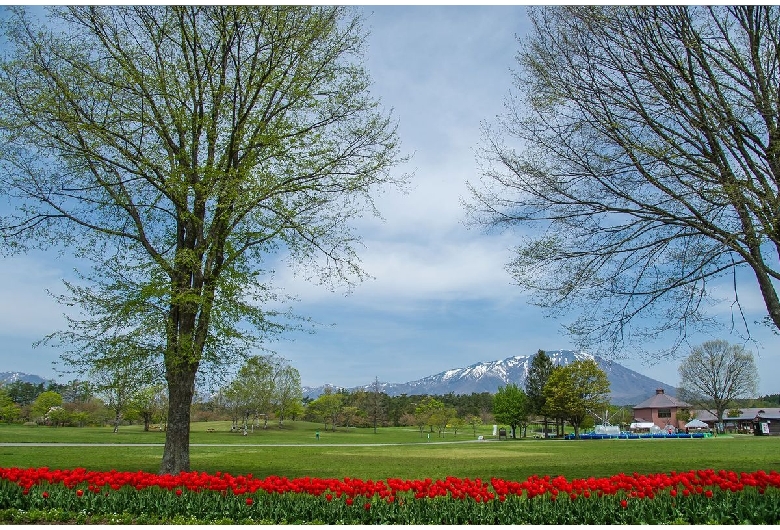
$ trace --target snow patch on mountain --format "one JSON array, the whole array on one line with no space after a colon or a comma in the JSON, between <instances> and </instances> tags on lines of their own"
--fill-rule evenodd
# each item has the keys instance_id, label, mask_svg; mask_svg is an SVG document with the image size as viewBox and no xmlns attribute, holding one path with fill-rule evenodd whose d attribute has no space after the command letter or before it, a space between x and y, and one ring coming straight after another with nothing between
<instances>
[{"instance_id":1,"label":"snow patch on mountain","mask_svg":"<svg viewBox=\"0 0 780 530\"><path fill-rule=\"evenodd\" d=\"M517 355L500 360L478 363L466 367L450 369L418 380L405 383L379 383L380 391L392 396L404 394L411 395L421 395L467 394L484 392L495 393L499 387L512 383L524 388L533 355L524 356ZM604 370L610 381L611 388L610 399L613 404L636 404L655 394L656 389L663 388L668 395L675 395L676 389L669 385L650 378L626 368L615 362L595 356L583 351L556 350L545 352L555 366L565 366L575 361L593 359ZM314 399L324 391L324 386L314 388L304 387L304 395ZM353 388L373 392L374 384Z\"/></svg>"},{"instance_id":2,"label":"snow patch on mountain","mask_svg":"<svg viewBox=\"0 0 780 530\"><path fill-rule=\"evenodd\" d=\"M0 385L13 383L17 381L26 382L37 385L43 383L47 383L50 381L39 376L20 372L0 372Z\"/></svg>"}]
</instances>

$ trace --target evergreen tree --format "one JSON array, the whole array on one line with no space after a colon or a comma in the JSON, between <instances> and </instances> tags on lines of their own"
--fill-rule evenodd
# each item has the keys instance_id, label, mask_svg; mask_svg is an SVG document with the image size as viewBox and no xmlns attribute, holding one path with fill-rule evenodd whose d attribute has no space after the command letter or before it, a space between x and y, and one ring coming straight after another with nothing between
<instances>
[{"instance_id":1,"label":"evergreen tree","mask_svg":"<svg viewBox=\"0 0 780 530\"><path fill-rule=\"evenodd\" d=\"M525 389L529 404L529 410L531 414L542 415L544 419L544 437L547 438L547 419L545 407L546 399L544 392L544 388L553 370L553 363L543 350L538 350L537 354L533 357L526 380Z\"/></svg>"}]
</instances>

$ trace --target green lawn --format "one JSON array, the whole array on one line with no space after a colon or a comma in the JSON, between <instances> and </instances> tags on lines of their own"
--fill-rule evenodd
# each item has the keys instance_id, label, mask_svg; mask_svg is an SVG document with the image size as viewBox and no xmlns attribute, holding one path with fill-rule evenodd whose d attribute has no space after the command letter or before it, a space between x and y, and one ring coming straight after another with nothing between
<instances>
[{"instance_id":1,"label":"green lawn","mask_svg":"<svg viewBox=\"0 0 780 530\"><path fill-rule=\"evenodd\" d=\"M292 477L309 476L342 478L348 476L366 479L400 478L493 477L522 480L531 475L563 475L569 478L612 475L620 473L653 473L707 468L746 471L780 469L780 437L724 436L707 439L663 439L571 441L534 439L446 444L434 443L441 441L474 441L472 429L440 438L434 432L430 439L409 428L366 429L338 429L335 433L322 430L321 425L292 421L281 430L274 426L245 436L229 432L230 422L193 423L191 441L191 461L193 470L262 476L275 475ZM108 428L56 428L0 425L0 442L42 442L111 444L130 443L161 444L150 446L34 447L0 446L0 467L27 467L74 468L158 471L165 433L144 431L135 426L122 428L117 435ZM478 434L489 435L492 428L484 427ZM359 446L350 444L386 444L378 446ZM314 437L317 430L321 433L319 441ZM218 444L204 447L196 444Z\"/></svg>"}]
</instances>

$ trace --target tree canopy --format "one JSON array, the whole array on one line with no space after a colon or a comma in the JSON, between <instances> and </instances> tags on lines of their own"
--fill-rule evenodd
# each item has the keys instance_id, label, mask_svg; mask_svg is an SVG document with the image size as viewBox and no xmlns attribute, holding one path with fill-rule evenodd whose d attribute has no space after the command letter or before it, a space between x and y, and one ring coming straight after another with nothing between
<instances>
[{"instance_id":1,"label":"tree canopy","mask_svg":"<svg viewBox=\"0 0 780 530\"><path fill-rule=\"evenodd\" d=\"M750 270L763 297L767 319L773 329L780 327L780 300L778 296L780 233L777 212L780 196L780 7L767 6L582 6L531 8L533 34L522 42L514 94L502 119L485 127L482 184L472 184L472 215L476 222L487 227L518 227L523 237L508 268L518 285L531 292L537 305L576 316L568 328L584 347L615 351L647 343L666 331L678 339L663 354L677 351L692 329L712 323L713 285L727 275L733 284L733 319L749 326L739 303L740 269Z\"/></svg>"},{"instance_id":2,"label":"tree canopy","mask_svg":"<svg viewBox=\"0 0 780 530\"><path fill-rule=\"evenodd\" d=\"M546 417L546 398L544 392L544 388L554 367L553 363L543 350L538 350L537 354L532 358L525 383L525 390L528 400L529 413L545 416L544 437L547 438Z\"/></svg>"},{"instance_id":3,"label":"tree canopy","mask_svg":"<svg viewBox=\"0 0 780 530\"><path fill-rule=\"evenodd\" d=\"M527 424L529 415L529 399L525 392L514 383L510 383L505 386L499 386L497 393L494 396L494 402L493 411L496 421L508 424L511 429L511 436L515 440L517 426Z\"/></svg>"},{"instance_id":4,"label":"tree canopy","mask_svg":"<svg viewBox=\"0 0 780 530\"><path fill-rule=\"evenodd\" d=\"M251 415L257 418L262 415L264 419L264 426L267 427L267 419L272 412L276 413L281 427L285 414L294 409L296 404L300 402L302 394L299 371L291 366L287 360L272 356L258 356L249 357L238 371L234 379L224 391L224 396L227 400L231 409L243 420L243 427L245 432Z\"/></svg>"},{"instance_id":5,"label":"tree canopy","mask_svg":"<svg viewBox=\"0 0 780 530\"><path fill-rule=\"evenodd\" d=\"M566 419L575 428L575 437L579 437L579 429L583 422L595 412L599 412L607 408L609 401L610 384L607 376L592 359L574 361L568 365L555 367L549 377L544 389L548 414Z\"/></svg>"},{"instance_id":6,"label":"tree canopy","mask_svg":"<svg viewBox=\"0 0 780 530\"><path fill-rule=\"evenodd\" d=\"M79 315L70 314L69 328L55 338L75 352L99 357L99 345L128 345L164 373L169 395L168 429L160 472L175 473L189 469L189 420L195 379L202 367L212 369L263 344L289 324L267 305L275 295L268 270L270 257L279 255L317 281L354 283L364 277L355 251L357 239L348 222L366 212L375 213L371 194L395 180L388 171L400 159L395 125L369 92L370 78L361 63L365 35L359 19L349 8L324 6L79 6L50 8L40 22L23 8L13 8L3 27L8 51L0 63L0 190L15 208L0 220L0 234L7 250L38 246L71 252L86 264L79 281L68 283L62 302L82 308Z\"/></svg>"},{"instance_id":7,"label":"tree canopy","mask_svg":"<svg viewBox=\"0 0 780 530\"><path fill-rule=\"evenodd\" d=\"M693 348L690 353L678 367L680 382L677 394L681 399L698 408L711 412L721 423L728 408L733 405L738 398L755 397L759 377L752 353L739 345L732 345L722 339L706 342Z\"/></svg>"}]
</instances>

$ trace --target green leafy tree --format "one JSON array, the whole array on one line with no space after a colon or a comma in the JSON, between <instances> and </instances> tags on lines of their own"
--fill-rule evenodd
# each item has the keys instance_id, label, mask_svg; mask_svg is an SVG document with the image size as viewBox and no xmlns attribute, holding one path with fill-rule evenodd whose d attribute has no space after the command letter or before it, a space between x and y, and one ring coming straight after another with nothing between
<instances>
[{"instance_id":1,"label":"green leafy tree","mask_svg":"<svg viewBox=\"0 0 780 530\"><path fill-rule=\"evenodd\" d=\"M305 414L305 408L302 401L295 401L292 405L287 411L287 416L294 421L301 417Z\"/></svg>"},{"instance_id":2,"label":"green leafy tree","mask_svg":"<svg viewBox=\"0 0 780 530\"><path fill-rule=\"evenodd\" d=\"M12 423L18 421L22 416L22 412L21 407L17 404L10 401L4 405L0 406L0 419L8 423Z\"/></svg>"},{"instance_id":3,"label":"green leafy tree","mask_svg":"<svg viewBox=\"0 0 780 530\"><path fill-rule=\"evenodd\" d=\"M545 392L548 407L554 414L566 419L573 426L575 437L579 439L579 430L588 417L595 411L605 410L608 406L609 400L610 384L605 372L599 368L594 360L589 359L575 361L565 366L556 367L552 372L545 387Z\"/></svg>"},{"instance_id":4,"label":"green leafy tree","mask_svg":"<svg viewBox=\"0 0 780 530\"><path fill-rule=\"evenodd\" d=\"M44 385L42 383L35 385L29 382L17 380L7 384L4 387L12 401L20 405L31 405L40 394L45 391Z\"/></svg>"},{"instance_id":5,"label":"green leafy tree","mask_svg":"<svg viewBox=\"0 0 780 530\"><path fill-rule=\"evenodd\" d=\"M17 421L21 416L21 408L16 402L15 404L4 387L0 386L0 420L9 423Z\"/></svg>"},{"instance_id":6,"label":"green leafy tree","mask_svg":"<svg viewBox=\"0 0 780 530\"><path fill-rule=\"evenodd\" d=\"M412 397L406 394L402 394L388 399L388 420L390 424L395 426L402 425L415 425L414 421L408 422L409 416L413 414L414 406ZM401 418L405 418L402 422Z\"/></svg>"},{"instance_id":7,"label":"green leafy tree","mask_svg":"<svg viewBox=\"0 0 780 530\"><path fill-rule=\"evenodd\" d=\"M731 345L725 340L715 340L706 342L693 348L691 352L678 367L678 373L680 377L680 386L677 393L679 398L698 408L709 411L717 418L720 430L722 431L724 414L736 399L755 396L759 377L752 353L746 350L741 345Z\"/></svg>"},{"instance_id":8,"label":"green leafy tree","mask_svg":"<svg viewBox=\"0 0 780 530\"><path fill-rule=\"evenodd\" d=\"M780 12L778 5L702 6L548 6L529 10L533 29L518 55L520 67L506 115L485 129L483 185L473 186L473 216L479 224L519 227L525 238L508 267L516 283L532 294L532 302L547 309L570 312L575 319L567 328L582 345L623 351L635 344L646 345L668 331L678 339L658 356L678 350L695 327L712 323L706 312L716 279L725 275L741 282L737 269L747 270L762 294L768 325L780 329L780 298L778 294L780 231L776 213L780 196L780 56L777 52ZM732 295L736 314L742 311L736 286Z\"/></svg>"},{"instance_id":9,"label":"green leafy tree","mask_svg":"<svg viewBox=\"0 0 780 530\"><path fill-rule=\"evenodd\" d=\"M45 391L38 395L34 402L32 404L31 411L36 419L44 419L50 410L55 407L60 407L63 403L62 397L59 393L52 391Z\"/></svg>"},{"instance_id":10,"label":"green leafy tree","mask_svg":"<svg viewBox=\"0 0 780 530\"><path fill-rule=\"evenodd\" d=\"M253 431L259 415L264 418L264 428L267 428L267 421L272 412L276 412L281 427L286 414L300 403L302 396L299 372L284 359L268 355L266 356L254 356L247 359L223 394L227 406L233 415L233 425L236 429L238 419L243 419L243 428L246 433L250 416L254 418L252 425Z\"/></svg>"},{"instance_id":11,"label":"green leafy tree","mask_svg":"<svg viewBox=\"0 0 780 530\"><path fill-rule=\"evenodd\" d=\"M343 394L335 392L330 387L326 387L323 394L309 404L307 408L326 425L324 427L327 431L327 425L329 421L334 432L335 432L339 416L342 410L344 397Z\"/></svg>"},{"instance_id":12,"label":"green leafy tree","mask_svg":"<svg viewBox=\"0 0 780 530\"><path fill-rule=\"evenodd\" d=\"M516 440L516 428L519 426L527 425L529 412L529 401L525 392L514 383L510 383L505 386L499 386L498 390L494 397L493 413L495 417L496 421L509 425L511 429L511 437Z\"/></svg>"},{"instance_id":13,"label":"green leafy tree","mask_svg":"<svg viewBox=\"0 0 780 530\"><path fill-rule=\"evenodd\" d=\"M348 428L350 427L354 427L356 422L358 421L361 415L361 410L357 407L349 405L351 406L344 406L341 408L340 415L344 426Z\"/></svg>"},{"instance_id":14,"label":"green leafy tree","mask_svg":"<svg viewBox=\"0 0 780 530\"><path fill-rule=\"evenodd\" d=\"M235 406L239 412L243 421L243 428L245 435L249 426L250 415L256 418L261 414L267 417L272 407L274 392L274 362L270 356L254 356L247 359L238 372L227 393L231 396ZM252 431L256 422L252 421Z\"/></svg>"},{"instance_id":15,"label":"green leafy tree","mask_svg":"<svg viewBox=\"0 0 780 530\"><path fill-rule=\"evenodd\" d=\"M85 403L93 397L93 385L88 381L72 380L62 386L61 393L65 403Z\"/></svg>"},{"instance_id":16,"label":"green leafy tree","mask_svg":"<svg viewBox=\"0 0 780 530\"><path fill-rule=\"evenodd\" d=\"M455 408L450 406L445 405L434 410L429 421L436 427L439 437L443 436L447 426L450 424L450 421L457 417L457 412Z\"/></svg>"},{"instance_id":17,"label":"green leafy tree","mask_svg":"<svg viewBox=\"0 0 780 530\"><path fill-rule=\"evenodd\" d=\"M151 424L159 417L163 409L165 388L163 384L158 383L142 387L132 395L130 399L129 408L142 419L144 426L144 431L148 432Z\"/></svg>"},{"instance_id":18,"label":"green leafy tree","mask_svg":"<svg viewBox=\"0 0 780 530\"><path fill-rule=\"evenodd\" d=\"M118 432L123 416L130 411L135 395L146 386L154 383L159 375L153 366L149 366L144 360L143 355L132 355L127 352L132 346L118 346L107 344L100 348L100 358L96 362L80 364L88 373L92 388L96 395L102 399L113 414L114 433Z\"/></svg>"},{"instance_id":19,"label":"green leafy tree","mask_svg":"<svg viewBox=\"0 0 780 530\"><path fill-rule=\"evenodd\" d=\"M231 431L238 429L239 422L242 417L242 405L241 398L239 394L239 390L235 385L231 384L225 389L220 391L220 401L232 419Z\"/></svg>"},{"instance_id":20,"label":"green leafy tree","mask_svg":"<svg viewBox=\"0 0 780 530\"><path fill-rule=\"evenodd\" d=\"M472 414L465 417L466 424L472 426L474 436L477 437L477 427L482 425L482 421L480 416L476 414Z\"/></svg>"},{"instance_id":21,"label":"green leafy tree","mask_svg":"<svg viewBox=\"0 0 780 530\"><path fill-rule=\"evenodd\" d=\"M548 434L547 430L546 399L544 392L544 388L554 367L552 362L543 350L538 350L537 354L532 359L529 368L525 383L525 392L528 398L529 413L535 415L539 415L543 417L543 425L544 437L546 438Z\"/></svg>"},{"instance_id":22,"label":"green leafy tree","mask_svg":"<svg viewBox=\"0 0 780 530\"><path fill-rule=\"evenodd\" d=\"M767 395L759 397L757 401L758 402L756 406L771 406L780 405L780 394L770 394L772 395Z\"/></svg>"},{"instance_id":23,"label":"green leafy tree","mask_svg":"<svg viewBox=\"0 0 780 530\"><path fill-rule=\"evenodd\" d=\"M102 400L94 396L82 401L77 401L65 402L63 406L70 414L71 421L75 426L82 427L89 425L103 425L107 412L106 407Z\"/></svg>"},{"instance_id":24,"label":"green leafy tree","mask_svg":"<svg viewBox=\"0 0 780 530\"><path fill-rule=\"evenodd\" d=\"M365 211L375 212L370 194L396 180L388 170L399 160L396 128L369 91L370 79L361 62L365 35L359 18L349 8L328 6L230 6L80 6L51 8L42 24L22 8L13 8L4 21L4 53L0 66L0 192L14 198L16 209L0 219L0 237L16 248L60 246L89 264L77 282L69 282L62 302L82 307L83 314L70 317L68 330L52 336L76 355L99 357L99 344L135 344L129 351L163 367L168 391L167 431L160 472L175 474L189 469L190 413L197 373L228 366L292 322L266 304L275 297L268 273L261 268L269 254L284 253L292 266L315 271L314 281L354 283L364 278L355 254L356 238L349 223Z\"/></svg>"},{"instance_id":25,"label":"green leafy tree","mask_svg":"<svg viewBox=\"0 0 780 530\"><path fill-rule=\"evenodd\" d=\"M458 431L464 429L466 425L468 425L467 421L464 417L456 416L450 420L449 424L453 430L454 436L457 436Z\"/></svg>"},{"instance_id":26,"label":"green leafy tree","mask_svg":"<svg viewBox=\"0 0 780 530\"><path fill-rule=\"evenodd\" d=\"M678 421L685 424L691 421L694 417L690 409L686 408L677 409L676 416Z\"/></svg>"},{"instance_id":27,"label":"green leafy tree","mask_svg":"<svg viewBox=\"0 0 780 530\"><path fill-rule=\"evenodd\" d=\"M425 396L414 409L415 424L420 428L421 436L425 426L429 426L429 432L433 432L433 429L437 422L438 416L436 415L446 407L443 402L431 396Z\"/></svg>"},{"instance_id":28,"label":"green leafy tree","mask_svg":"<svg viewBox=\"0 0 780 530\"><path fill-rule=\"evenodd\" d=\"M299 413L302 409L301 403L302 399L302 390L299 371L283 360L276 368L274 376L274 394L272 399L275 412L278 418L279 426L282 427L284 419L288 417L295 417L296 412Z\"/></svg>"}]
</instances>

